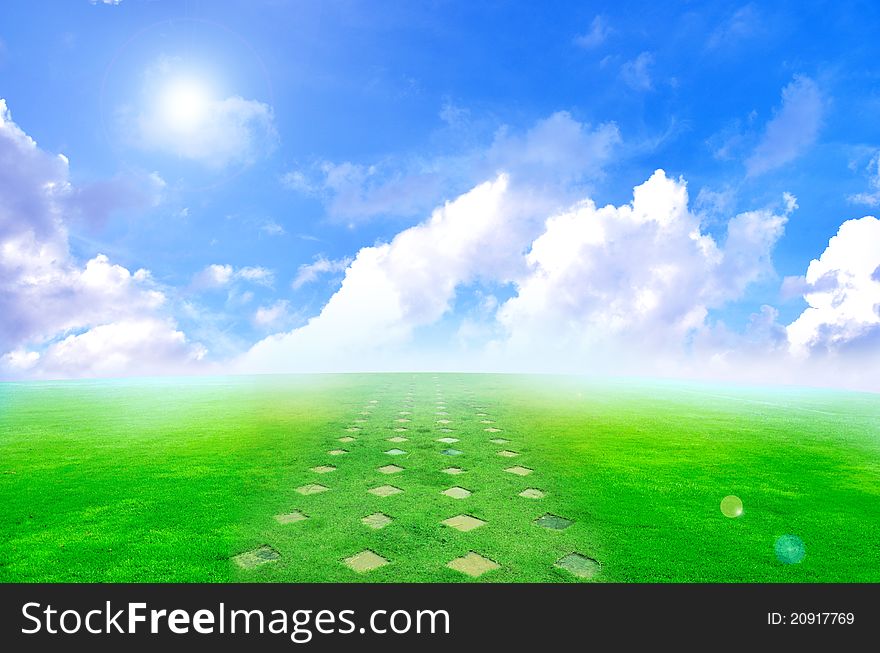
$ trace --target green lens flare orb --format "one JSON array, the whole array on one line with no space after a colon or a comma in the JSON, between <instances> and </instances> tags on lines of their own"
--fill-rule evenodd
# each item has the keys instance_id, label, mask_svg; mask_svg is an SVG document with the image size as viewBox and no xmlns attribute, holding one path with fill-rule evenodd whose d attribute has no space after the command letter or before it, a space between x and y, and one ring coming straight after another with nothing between
<instances>
[{"instance_id":1,"label":"green lens flare orb","mask_svg":"<svg viewBox=\"0 0 880 653\"><path fill-rule=\"evenodd\" d=\"M777 559L783 564L787 565L800 563L804 559L806 552L804 543L799 537L789 534L780 537L775 541L774 549Z\"/></svg>"},{"instance_id":2,"label":"green lens flare orb","mask_svg":"<svg viewBox=\"0 0 880 653\"><path fill-rule=\"evenodd\" d=\"M730 495L723 498L720 505L720 509L723 515L729 518L735 518L740 517L743 513L743 504L740 498L734 495Z\"/></svg>"}]
</instances>

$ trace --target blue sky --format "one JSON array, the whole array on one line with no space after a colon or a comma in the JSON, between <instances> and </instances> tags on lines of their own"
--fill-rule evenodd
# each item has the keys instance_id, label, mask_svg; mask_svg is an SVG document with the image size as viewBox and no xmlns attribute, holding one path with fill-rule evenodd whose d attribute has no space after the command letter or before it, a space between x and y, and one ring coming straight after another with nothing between
<instances>
[{"instance_id":1,"label":"blue sky","mask_svg":"<svg viewBox=\"0 0 880 653\"><path fill-rule=\"evenodd\" d=\"M3 166L15 166L0 175L4 327L0 338L5 378L177 373L432 368L570 371L827 383L874 388L864 355L880 356L880 227L870 219L880 201L877 44L880 10L869 3L369 2L73 0L37 3L13 0L0 7L0 95L5 101Z\"/></svg>"}]
</instances>

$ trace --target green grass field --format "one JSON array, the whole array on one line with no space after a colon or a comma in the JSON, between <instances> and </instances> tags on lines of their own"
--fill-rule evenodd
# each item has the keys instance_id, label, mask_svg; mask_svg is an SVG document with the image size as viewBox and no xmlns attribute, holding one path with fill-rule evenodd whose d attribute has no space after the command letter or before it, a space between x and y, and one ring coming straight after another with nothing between
<instances>
[{"instance_id":1,"label":"green grass field","mask_svg":"<svg viewBox=\"0 0 880 653\"><path fill-rule=\"evenodd\" d=\"M577 582L581 580L553 563L574 551L600 562L597 582L723 582L880 581L880 396L839 392L495 375L387 374L1 384L0 397L0 582L251 581ZM445 565L472 550L500 566L474 579ZM777 537L793 533L805 543L806 556L799 564L782 564L773 552ZM231 557L264 545L274 548L279 560L242 570ZM364 550L374 551L390 563L366 573L353 572L342 561ZM440 523L462 513L487 523L463 533ZM548 512L574 522L562 531L543 528L532 522ZM725 518L718 506L727 494L742 498L744 514ZM368 528L360 519L381 512L394 520L382 529ZM404 491L393 496L377 497L367 491L388 483ZM309 519L282 525L273 516L296 510ZM473 493L459 500L440 493L455 485ZM316 482L329 490L303 496L296 489ZM504 471L517 464L535 471L524 478ZM544 499L519 497L526 487L542 490ZM385 475L376 469L393 463L405 470ZM335 471L318 475L311 467L333 464ZM452 465L466 470L456 477L440 471ZM407 452L396 457L383 453L394 447ZM327 452L341 447L350 453L333 457ZM461 456L442 455L445 448L459 449ZM516 451L517 457L498 456L500 450Z\"/></svg>"}]
</instances>

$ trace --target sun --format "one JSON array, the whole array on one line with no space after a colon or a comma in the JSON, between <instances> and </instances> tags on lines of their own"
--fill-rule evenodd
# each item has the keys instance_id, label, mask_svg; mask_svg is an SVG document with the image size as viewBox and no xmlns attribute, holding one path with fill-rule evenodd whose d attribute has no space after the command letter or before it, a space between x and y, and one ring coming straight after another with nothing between
<instances>
[{"instance_id":1,"label":"sun","mask_svg":"<svg viewBox=\"0 0 880 653\"><path fill-rule=\"evenodd\" d=\"M186 132L194 130L206 119L211 101L210 95L204 85L195 80L187 79L176 79L166 85L160 96L159 110L164 121L168 127L176 131Z\"/></svg>"}]
</instances>

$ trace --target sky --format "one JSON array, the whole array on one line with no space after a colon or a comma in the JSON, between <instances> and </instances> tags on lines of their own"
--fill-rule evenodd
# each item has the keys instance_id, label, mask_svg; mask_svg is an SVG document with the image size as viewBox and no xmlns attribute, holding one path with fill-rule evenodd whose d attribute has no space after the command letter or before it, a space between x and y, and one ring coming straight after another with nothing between
<instances>
[{"instance_id":1,"label":"sky","mask_svg":"<svg viewBox=\"0 0 880 653\"><path fill-rule=\"evenodd\" d=\"M879 6L854 2L434 2L253 0L6 0L0 10L0 378L10 380L152 375L407 370L534 372L686 378L728 382L880 389L880 163Z\"/></svg>"}]
</instances>

